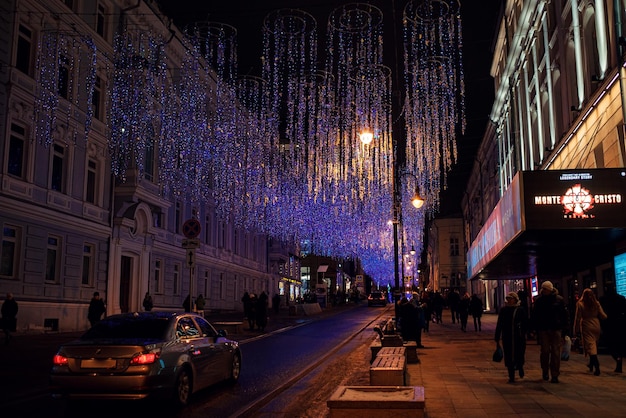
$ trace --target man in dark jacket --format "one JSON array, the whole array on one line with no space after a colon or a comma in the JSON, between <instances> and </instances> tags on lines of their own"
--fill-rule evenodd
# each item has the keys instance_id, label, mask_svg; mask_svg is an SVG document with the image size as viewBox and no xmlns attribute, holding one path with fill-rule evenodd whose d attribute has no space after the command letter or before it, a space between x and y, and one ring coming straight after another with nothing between
<instances>
[{"instance_id":1,"label":"man in dark jacket","mask_svg":"<svg viewBox=\"0 0 626 418\"><path fill-rule=\"evenodd\" d=\"M94 292L88 308L88 319L92 327L101 320L102 315L106 312L104 301L100 297L99 292Z\"/></svg>"},{"instance_id":2,"label":"man in dark jacket","mask_svg":"<svg viewBox=\"0 0 626 418\"><path fill-rule=\"evenodd\" d=\"M17 303L14 298L12 293L7 293L6 300L3 302L1 310L2 318L2 327L5 334L5 342L8 344L11 338L11 332L16 332L16 318L18 311L18 307Z\"/></svg>"},{"instance_id":3,"label":"man in dark jacket","mask_svg":"<svg viewBox=\"0 0 626 418\"><path fill-rule=\"evenodd\" d=\"M537 332L541 347L540 362L543 374L543 380L549 380L549 373L552 376L551 383L559 383L558 377L560 373L561 351L564 337L569 333L569 318L564 300L559 294L550 281L544 281L541 286L540 294L536 300L533 307L531 319L533 326Z\"/></svg>"}]
</instances>

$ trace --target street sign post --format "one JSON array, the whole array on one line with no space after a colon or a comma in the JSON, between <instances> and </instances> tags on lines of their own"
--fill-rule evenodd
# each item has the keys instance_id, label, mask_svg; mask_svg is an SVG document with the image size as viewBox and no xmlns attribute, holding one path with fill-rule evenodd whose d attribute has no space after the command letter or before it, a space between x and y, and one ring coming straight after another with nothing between
<instances>
[{"instance_id":1,"label":"street sign post","mask_svg":"<svg viewBox=\"0 0 626 418\"><path fill-rule=\"evenodd\" d=\"M189 286L190 308L193 309L193 288L194 278L195 256L195 249L200 247L200 241L196 238L200 235L201 227L200 222L194 218L190 218L184 222L182 229L183 235L188 239L182 240L182 246L186 251L186 265L188 266L190 274L189 282Z\"/></svg>"}]
</instances>

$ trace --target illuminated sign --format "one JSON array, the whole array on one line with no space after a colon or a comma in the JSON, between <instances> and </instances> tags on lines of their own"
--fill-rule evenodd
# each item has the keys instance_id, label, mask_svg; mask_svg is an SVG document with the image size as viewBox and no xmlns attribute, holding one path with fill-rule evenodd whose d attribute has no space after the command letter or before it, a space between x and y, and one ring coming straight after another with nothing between
<instances>
[{"instance_id":1,"label":"illuminated sign","mask_svg":"<svg viewBox=\"0 0 626 418\"><path fill-rule=\"evenodd\" d=\"M472 277L480 272L485 266L489 262L494 258L522 231L521 219L519 175L516 175L503 196L494 209L481 230L473 242L467 254L467 271L468 277Z\"/></svg>"},{"instance_id":2,"label":"illuminated sign","mask_svg":"<svg viewBox=\"0 0 626 418\"><path fill-rule=\"evenodd\" d=\"M626 253L622 253L614 257L615 278L616 288L617 293L623 296L626 296Z\"/></svg>"},{"instance_id":3,"label":"illuminated sign","mask_svg":"<svg viewBox=\"0 0 626 418\"><path fill-rule=\"evenodd\" d=\"M626 169L589 169L587 170L556 170L523 172L524 208L525 222L528 229L588 228L603 228L622 227L626 226L626 217L624 216L626 192Z\"/></svg>"}]
</instances>

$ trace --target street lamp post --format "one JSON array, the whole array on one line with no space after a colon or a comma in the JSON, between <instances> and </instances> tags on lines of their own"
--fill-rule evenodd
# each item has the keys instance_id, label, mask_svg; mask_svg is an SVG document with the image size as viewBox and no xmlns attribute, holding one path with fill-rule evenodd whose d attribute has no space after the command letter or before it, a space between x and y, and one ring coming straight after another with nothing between
<instances>
[{"instance_id":1,"label":"street lamp post","mask_svg":"<svg viewBox=\"0 0 626 418\"><path fill-rule=\"evenodd\" d=\"M394 284L396 291L394 299L397 305L397 302L401 296L400 287L399 261L398 225L401 224L402 217L401 194L398 187L398 180L404 176L412 176L415 180L415 193L411 200L413 206L417 209L421 208L425 202L419 193L418 180L414 174L405 171L399 172L397 167L394 164L393 183L393 229L394 251ZM415 251L413 245L411 248L413 254Z\"/></svg>"}]
</instances>

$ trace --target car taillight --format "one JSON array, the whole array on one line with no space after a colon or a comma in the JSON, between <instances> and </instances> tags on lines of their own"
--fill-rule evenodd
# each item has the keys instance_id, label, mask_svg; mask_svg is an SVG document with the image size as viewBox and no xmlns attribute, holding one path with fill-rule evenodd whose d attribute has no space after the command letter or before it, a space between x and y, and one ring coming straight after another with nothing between
<instances>
[{"instance_id":1,"label":"car taillight","mask_svg":"<svg viewBox=\"0 0 626 418\"><path fill-rule=\"evenodd\" d=\"M53 364L56 366L64 366L68 364L68 358L59 354L56 354L53 358Z\"/></svg>"},{"instance_id":2,"label":"car taillight","mask_svg":"<svg viewBox=\"0 0 626 418\"><path fill-rule=\"evenodd\" d=\"M151 364L155 362L158 358L158 354L156 353L146 353L144 354L140 354L132 358L130 364L133 365L142 365Z\"/></svg>"}]
</instances>

